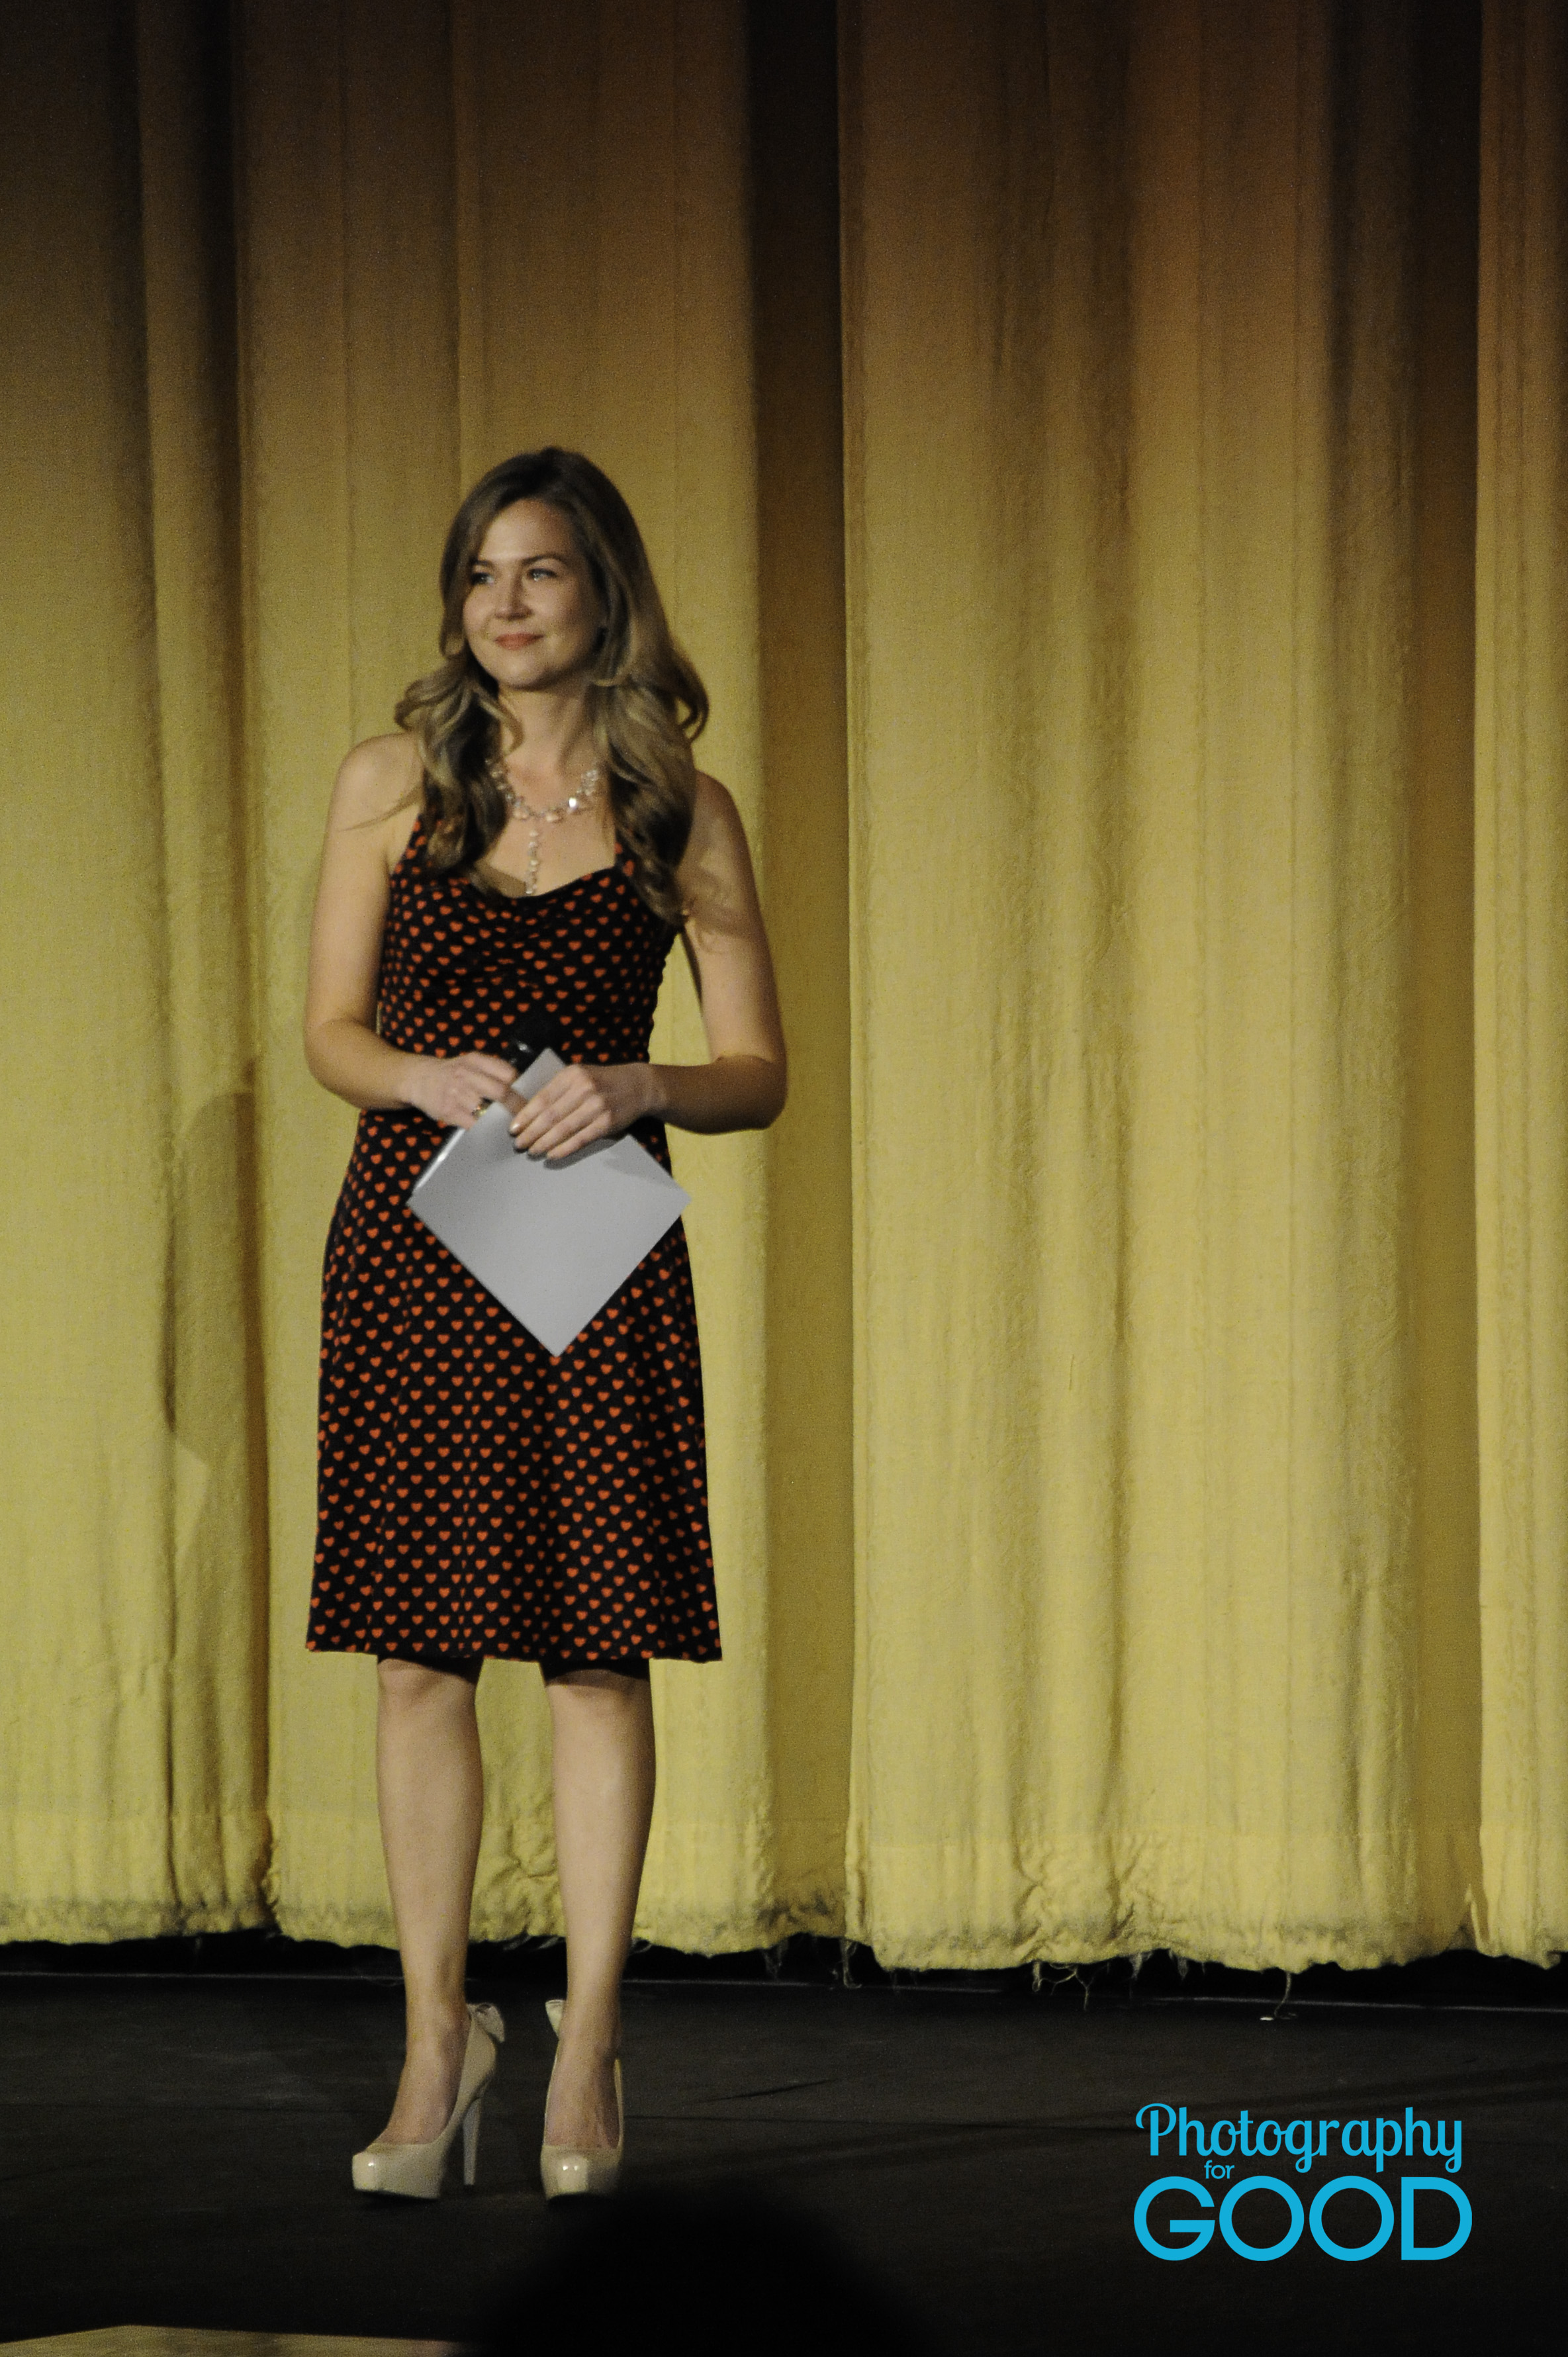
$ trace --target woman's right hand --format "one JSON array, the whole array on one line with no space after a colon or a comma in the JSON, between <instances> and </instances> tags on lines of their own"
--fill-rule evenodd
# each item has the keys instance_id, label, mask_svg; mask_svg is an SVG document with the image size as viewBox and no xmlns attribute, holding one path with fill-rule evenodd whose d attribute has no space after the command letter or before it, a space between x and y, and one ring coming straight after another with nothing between
<instances>
[{"instance_id":1,"label":"woman's right hand","mask_svg":"<svg viewBox=\"0 0 1568 2357\"><path fill-rule=\"evenodd\" d=\"M403 1091L404 1100L446 1127L471 1128L489 1103L504 1097L517 1075L514 1068L501 1060L474 1051L453 1058L410 1056Z\"/></svg>"}]
</instances>

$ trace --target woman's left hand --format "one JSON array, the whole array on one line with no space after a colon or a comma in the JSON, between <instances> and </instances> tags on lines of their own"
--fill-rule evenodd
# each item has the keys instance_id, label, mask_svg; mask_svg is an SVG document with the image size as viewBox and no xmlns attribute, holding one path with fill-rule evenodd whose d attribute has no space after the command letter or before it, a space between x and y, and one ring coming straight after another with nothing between
<instances>
[{"instance_id":1,"label":"woman's left hand","mask_svg":"<svg viewBox=\"0 0 1568 2357\"><path fill-rule=\"evenodd\" d=\"M561 1159L600 1139L619 1135L652 1109L652 1071L646 1063L616 1066L572 1065L553 1076L515 1115L510 1125L515 1146L537 1158Z\"/></svg>"}]
</instances>

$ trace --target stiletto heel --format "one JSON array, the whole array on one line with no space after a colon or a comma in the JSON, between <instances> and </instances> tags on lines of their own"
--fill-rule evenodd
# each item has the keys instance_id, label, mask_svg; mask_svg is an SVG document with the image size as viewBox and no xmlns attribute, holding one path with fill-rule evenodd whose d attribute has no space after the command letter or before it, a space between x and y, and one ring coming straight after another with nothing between
<instances>
[{"instance_id":1,"label":"stiletto heel","mask_svg":"<svg viewBox=\"0 0 1568 2357\"><path fill-rule=\"evenodd\" d=\"M487 2003L468 2005L469 2030L459 2083L451 2115L439 2136L421 2144L390 2143L381 2138L352 2157L352 2179L356 2190L431 2201L440 2196L448 2156L460 2129L463 2140L464 2184L475 2182L480 2113L485 2093L496 2075L498 2046L504 2041L504 2025L497 2007Z\"/></svg>"},{"instance_id":2,"label":"stiletto heel","mask_svg":"<svg viewBox=\"0 0 1568 2357\"><path fill-rule=\"evenodd\" d=\"M477 2168L483 2101L482 2093L464 2115L462 2126L463 2156L463 2179L466 2187L472 2187L476 2182Z\"/></svg>"}]
</instances>

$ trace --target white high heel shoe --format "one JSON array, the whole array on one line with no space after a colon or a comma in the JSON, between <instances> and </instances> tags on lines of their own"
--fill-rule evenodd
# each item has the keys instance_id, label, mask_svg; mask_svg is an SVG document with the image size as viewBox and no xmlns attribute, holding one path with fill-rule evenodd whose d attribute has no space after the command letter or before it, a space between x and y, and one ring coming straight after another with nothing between
<instances>
[{"instance_id":1,"label":"white high heel shoe","mask_svg":"<svg viewBox=\"0 0 1568 2357\"><path fill-rule=\"evenodd\" d=\"M618 2117L618 2138L614 2147L584 2148L542 2142L540 2160L542 2183L546 2201L565 2195L607 2195L615 2190L624 2153L624 2113L621 2066L618 2057L613 2065ZM554 2035L559 2039L564 2000L554 1998L546 2001L545 2010ZM547 2089L546 2112L548 2115L549 2093Z\"/></svg>"},{"instance_id":2,"label":"white high heel shoe","mask_svg":"<svg viewBox=\"0 0 1568 2357\"><path fill-rule=\"evenodd\" d=\"M460 2129L462 2134L464 2184L472 2187L476 2179L478 2136L483 2098L497 2072L497 2048L505 2039L504 2024L497 2008L489 2003L468 2004L469 2033L452 2115L439 2136L424 2143L390 2143L381 2138L352 2157L352 2180L356 2190L433 2201L440 2196L448 2155Z\"/></svg>"}]
</instances>

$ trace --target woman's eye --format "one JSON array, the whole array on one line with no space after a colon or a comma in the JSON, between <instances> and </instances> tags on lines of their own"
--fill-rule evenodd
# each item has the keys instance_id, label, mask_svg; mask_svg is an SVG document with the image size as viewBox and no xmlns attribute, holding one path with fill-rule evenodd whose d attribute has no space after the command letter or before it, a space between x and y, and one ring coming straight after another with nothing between
<instances>
[{"instance_id":1,"label":"woman's eye","mask_svg":"<svg viewBox=\"0 0 1568 2357\"><path fill-rule=\"evenodd\" d=\"M544 567L531 568L530 577L535 579L553 580L557 576L552 568Z\"/></svg>"}]
</instances>

